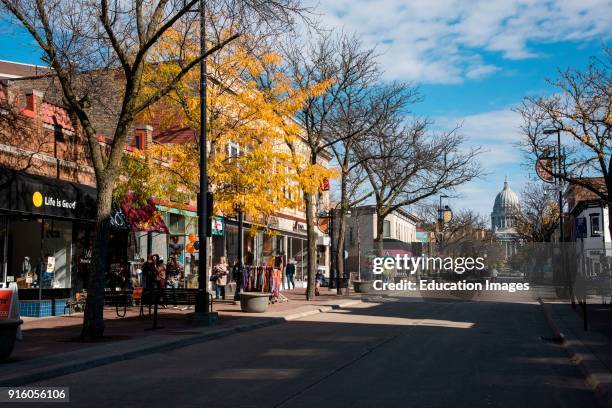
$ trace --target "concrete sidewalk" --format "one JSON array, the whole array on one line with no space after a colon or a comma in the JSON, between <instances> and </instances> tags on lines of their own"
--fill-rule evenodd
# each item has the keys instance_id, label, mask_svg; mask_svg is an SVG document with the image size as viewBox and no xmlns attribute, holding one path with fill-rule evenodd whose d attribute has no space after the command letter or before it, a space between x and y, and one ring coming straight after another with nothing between
<instances>
[{"instance_id":1,"label":"concrete sidewalk","mask_svg":"<svg viewBox=\"0 0 612 408\"><path fill-rule=\"evenodd\" d=\"M110 327L109 340L98 343L86 343L74 341L73 335L78 333L82 316L76 316L29 320L24 325L24 343L29 341L28 349L34 351L37 345L45 352L26 359L22 342L17 343L16 357L12 356L10 360L2 365L3 370L0 374L0 386L18 386L152 353L173 350L209 340L273 325L307 316L361 303L360 297L355 295L348 297L337 297L331 293L318 297L316 301L306 302L302 290L284 294L291 300L289 302L271 305L266 313L248 314L240 312L239 305L235 305L228 301L224 303L217 303L216 311L220 313L220 323L214 326L203 326L187 325L188 318L192 311L182 311L174 309L166 309L160 313L160 321L164 328L156 331L145 331L144 329L151 326L151 321L131 316L121 319L115 317L107 320L107 333ZM112 316L115 312L109 309L106 313ZM130 312L137 315L137 311Z\"/></svg>"},{"instance_id":2,"label":"concrete sidewalk","mask_svg":"<svg viewBox=\"0 0 612 408\"><path fill-rule=\"evenodd\" d=\"M584 331L583 321L578 314L580 309L574 310L568 303L544 301L540 300L547 320L554 334L566 350L572 361L576 364L595 393L603 407L612 407L612 341L605 334L595 331Z\"/></svg>"}]
</instances>

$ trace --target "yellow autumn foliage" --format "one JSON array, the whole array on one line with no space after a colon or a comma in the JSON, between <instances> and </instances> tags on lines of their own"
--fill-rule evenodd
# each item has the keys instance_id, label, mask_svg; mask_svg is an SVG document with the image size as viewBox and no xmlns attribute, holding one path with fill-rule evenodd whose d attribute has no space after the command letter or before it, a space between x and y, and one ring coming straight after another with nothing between
<instances>
[{"instance_id":1,"label":"yellow autumn foliage","mask_svg":"<svg viewBox=\"0 0 612 408\"><path fill-rule=\"evenodd\" d=\"M335 177L335 172L320 165L312 165L303 153L288 146L299 146L304 130L292 119L308 98L324 92L332 83L321 83L305 91L296 89L277 67L282 63L281 57L271 50L264 49L248 52L242 42L238 41L218 52L208 62L207 100L208 172L211 191L215 192L215 213L233 214L237 205L255 220L263 220L284 208L299 208L303 207L301 191L316 192L324 179ZM195 196L199 184L199 148L197 141L200 123L199 72L197 68L189 72L164 99L143 113L140 122L156 124L159 130L190 129L195 136L193 140L154 145L145 151L128 155L124 161L122 183L118 192L134 191L140 196L154 196L165 201L184 201ZM181 55L185 61L197 56L199 49L197 42L180 46L176 43L177 33L169 32L153 54L160 60L150 64L144 74L143 99L166 85L181 68L181 59L168 59L168 55ZM236 148L240 149L238 155L232 155Z\"/></svg>"}]
</instances>

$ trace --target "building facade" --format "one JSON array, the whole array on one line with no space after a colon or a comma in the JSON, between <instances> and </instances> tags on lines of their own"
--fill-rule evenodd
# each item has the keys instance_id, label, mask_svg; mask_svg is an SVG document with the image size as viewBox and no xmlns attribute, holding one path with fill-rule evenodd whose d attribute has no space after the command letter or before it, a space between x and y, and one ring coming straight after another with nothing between
<instances>
[{"instance_id":1,"label":"building facade","mask_svg":"<svg viewBox=\"0 0 612 408\"><path fill-rule=\"evenodd\" d=\"M377 216L374 206L359 206L351 209L351 213L347 220L345 243L347 254L345 265L345 271L356 274L360 278L370 276L372 269L372 259L376 256ZM399 209L394 211L385 218L383 230L383 256L407 255L412 256L420 255L422 244L417 238L417 226L419 218L405 210Z\"/></svg>"},{"instance_id":2,"label":"building facade","mask_svg":"<svg viewBox=\"0 0 612 408\"><path fill-rule=\"evenodd\" d=\"M567 187L565 195L568 206L568 212L566 233L567 241L573 241L582 263L583 270L586 276L598 276L612 264L612 241L609 228L609 216L610 206L594 193L581 186L573 184ZM605 184L603 179L590 179L605 192Z\"/></svg>"},{"instance_id":3,"label":"building facade","mask_svg":"<svg viewBox=\"0 0 612 408\"><path fill-rule=\"evenodd\" d=\"M69 112L57 101L61 99L47 77L32 77L32 67L5 63L0 65L0 118L0 286L17 283L24 306L22 316L40 316L63 313L64 301L83 288L91 261L96 194L94 170L90 162L87 141L71 119ZM129 218L125 207L116 205L111 218L110 260L108 286L122 285L135 286L141 283L139 272L143 262L149 254L157 254L166 260L171 256L176 257L184 273L182 284L188 287L197 284L198 251L187 251L188 245L197 232L196 194L186 202L161 202L153 198L151 212L160 217L161 229L139 229ZM306 228L304 211L296 209L281 209L263 226L254 224L247 213L245 219L244 244L245 262L260 264L278 256L294 259L297 271L296 278L301 279L306 268ZM224 255L231 260L237 258L238 239L236 219L232 215L218 214L214 219L213 237L209 241L210 265ZM126 151L138 151L160 141L155 139L161 135L152 125L136 123L130 131ZM318 243L318 261L322 268L329 269L329 242L321 238ZM98 139L103 146L112 141L101 134ZM328 195L325 191L321 196L321 205L327 205ZM112 119L96 118L101 123L112 124ZM329 165L329 157L323 157L323 165Z\"/></svg>"}]
</instances>

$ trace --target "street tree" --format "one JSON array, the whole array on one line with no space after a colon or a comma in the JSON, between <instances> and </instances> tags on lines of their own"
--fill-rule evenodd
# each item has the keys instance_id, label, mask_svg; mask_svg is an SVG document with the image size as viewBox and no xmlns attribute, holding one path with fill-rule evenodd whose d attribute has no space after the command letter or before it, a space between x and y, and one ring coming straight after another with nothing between
<instances>
[{"instance_id":1,"label":"street tree","mask_svg":"<svg viewBox=\"0 0 612 408\"><path fill-rule=\"evenodd\" d=\"M339 166L340 196L334 212L334 220L337 220L337 240L334 244L336 273L340 276L344 276L344 254L347 214L352 207L358 206L373 195L373 191L367 187L367 175L361 163L371 157L356 155L354 149L357 143L366 141L368 136L372 130L396 116L398 112L403 111L417 95L416 91L407 84L399 82L387 84L381 82L381 72L373 62L369 70L361 73L361 77L347 85L339 92L338 99L332 110L327 128L332 140L338 140L338 143L332 144L331 149ZM342 288L338 287L339 294Z\"/></svg>"},{"instance_id":2,"label":"street tree","mask_svg":"<svg viewBox=\"0 0 612 408\"><path fill-rule=\"evenodd\" d=\"M269 1L233 0L205 1L207 30L198 25L198 14L190 12L200 0L169 0L121 2L74 0L0 0L0 12L29 33L43 53L43 58L53 71L51 80L63 104L69 109L87 140L97 186L97 197L92 267L87 280L88 296L82 331L82 338L95 340L101 338L104 332L103 308L104 294L104 279L108 263L107 246L113 189L118 178L128 134L138 114L165 96L189 72L204 58L215 53L246 32L256 32L269 27L286 27L291 24L293 16L305 12L296 0L279 0ZM181 68L167 86L143 99L139 97L144 85L144 74L148 64L157 62L152 50L168 30L179 27L181 34L179 44L185 39L207 33L206 51L190 59L178 57ZM102 146L97 138L103 134L111 139L109 146ZM102 112L107 118L100 120L95 115Z\"/></svg>"},{"instance_id":3,"label":"street tree","mask_svg":"<svg viewBox=\"0 0 612 408\"><path fill-rule=\"evenodd\" d=\"M233 214L237 208L249 215L256 225L266 226L266 220L281 208L295 208L300 206L299 176L293 167L300 166L304 159L295 159L285 146L290 134L293 141L300 136L300 128L291 120L307 99L325 88L319 86L301 90L292 89L290 81L279 68L282 61L280 56L268 47L262 46L252 49L241 38L214 55L208 63L211 80L207 90L207 130L210 155L208 163L209 182L215 194L215 210L225 214ZM178 143L155 144L145 150L128 155L124 158L122 183L115 193L135 192L142 197L154 196L166 200L183 194L188 200L199 183L198 163L200 147L198 137ZM161 131L181 130L196 135L200 125L199 72L190 72L163 98L143 112L143 122L157 122ZM154 66L144 75L156 78L142 91L145 95L156 92L181 68L175 61ZM173 40L161 46L164 50L177 46ZM270 84L265 87L260 85L263 80Z\"/></svg>"},{"instance_id":4,"label":"street tree","mask_svg":"<svg viewBox=\"0 0 612 408\"><path fill-rule=\"evenodd\" d=\"M376 228L375 249L378 256L383 255L383 229L385 217L397 209L419 203L441 192L451 190L474 179L482 173L477 157L480 152L480 147L465 148L464 137L457 133L457 128L441 133L432 133L427 130L431 123L427 120L415 119L410 123L406 123L407 119L398 113L393 121L387 121L373 132L366 142L359 145L357 151L360 156L371 157L362 164L368 176L369 183L374 195L374 202L376 214Z\"/></svg>"},{"instance_id":5,"label":"street tree","mask_svg":"<svg viewBox=\"0 0 612 408\"><path fill-rule=\"evenodd\" d=\"M522 192L521 197L520 207L515 210L512 215L514 218L516 231L520 234L523 239L530 242L550 242L559 223L559 210L555 195L551 191L549 186L543 182L533 182L527 184Z\"/></svg>"},{"instance_id":6,"label":"street tree","mask_svg":"<svg viewBox=\"0 0 612 408\"><path fill-rule=\"evenodd\" d=\"M329 151L331 147L346 140L357 137L362 130L360 125L355 124L355 128L332 131L334 119L340 114L342 101L376 76L375 50L364 48L357 37L341 33L327 32L320 32L309 41L296 40L285 47L286 69L288 75L297 89L308 89L317 84L328 84L326 91L317 96L308 98L302 108L297 112L296 119L304 131L303 139L307 147L305 153L308 165L302 165L303 181L310 180L309 172L320 167L321 155ZM315 293L316 255L316 226L319 193L305 187L303 197L306 214L307 234L307 273L308 277L307 300L314 299ZM295 145L290 145L290 149L295 152Z\"/></svg>"},{"instance_id":7,"label":"street tree","mask_svg":"<svg viewBox=\"0 0 612 408\"><path fill-rule=\"evenodd\" d=\"M610 207L612 203L612 136L610 132L612 121L612 76L610 72L610 63L612 59L612 51L607 48L605 59L593 59L585 69L569 69L559 72L558 78L548 81L557 91L550 96L526 97L516 110L523 118L524 145L533 163L539 159L549 159L553 165L543 165L541 169L553 178L584 188L598 197ZM609 227L612 234L612 211L608 211ZM554 165L559 159L559 150L561 150L562 166Z\"/></svg>"}]
</instances>

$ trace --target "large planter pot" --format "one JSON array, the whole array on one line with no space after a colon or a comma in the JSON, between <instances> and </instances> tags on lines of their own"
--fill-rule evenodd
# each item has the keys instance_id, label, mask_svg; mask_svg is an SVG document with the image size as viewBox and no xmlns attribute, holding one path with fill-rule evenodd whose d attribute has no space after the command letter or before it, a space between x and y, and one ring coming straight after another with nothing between
<instances>
[{"instance_id":1,"label":"large planter pot","mask_svg":"<svg viewBox=\"0 0 612 408\"><path fill-rule=\"evenodd\" d=\"M268 293L252 292L241 292L240 295L240 299L241 311L249 313L262 313L266 311L268 307L270 295Z\"/></svg>"},{"instance_id":2,"label":"large planter pot","mask_svg":"<svg viewBox=\"0 0 612 408\"><path fill-rule=\"evenodd\" d=\"M4 361L10 356L13 350L16 337L16 332L18 328L23 322L21 319L8 319L6 320L0 320L0 361Z\"/></svg>"},{"instance_id":3,"label":"large planter pot","mask_svg":"<svg viewBox=\"0 0 612 408\"><path fill-rule=\"evenodd\" d=\"M373 282L371 281L354 281L353 283L355 292L358 293L368 293L373 291Z\"/></svg>"}]
</instances>

